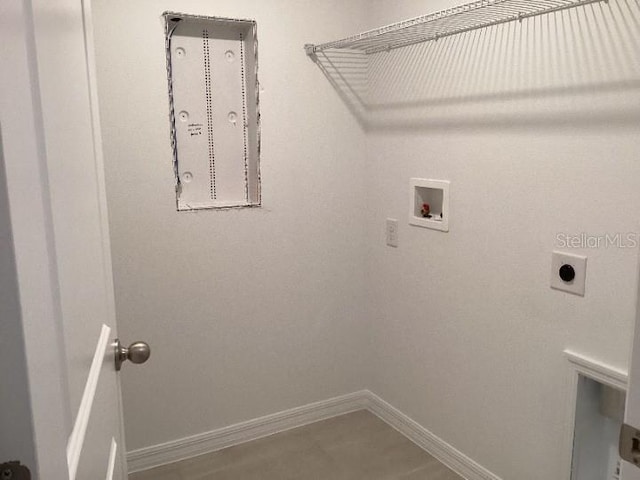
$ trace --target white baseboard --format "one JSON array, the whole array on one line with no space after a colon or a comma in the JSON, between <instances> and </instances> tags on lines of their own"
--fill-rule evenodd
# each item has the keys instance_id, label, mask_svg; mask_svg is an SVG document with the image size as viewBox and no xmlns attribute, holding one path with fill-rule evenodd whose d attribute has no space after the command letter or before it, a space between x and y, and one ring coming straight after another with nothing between
<instances>
[{"instance_id":1,"label":"white baseboard","mask_svg":"<svg viewBox=\"0 0 640 480\"><path fill-rule=\"evenodd\" d=\"M501 480L500 478L437 436L371 392L368 392L369 404L367 408L370 411L413 442L466 480Z\"/></svg>"},{"instance_id":2,"label":"white baseboard","mask_svg":"<svg viewBox=\"0 0 640 480\"><path fill-rule=\"evenodd\" d=\"M129 452L127 458L130 473L145 470L218 450L340 415L363 409L370 411L466 480L501 480L501 479L426 429L370 391L364 390L350 394L315 403L270 415L209 432Z\"/></svg>"},{"instance_id":3,"label":"white baseboard","mask_svg":"<svg viewBox=\"0 0 640 480\"><path fill-rule=\"evenodd\" d=\"M149 469L204 454L212 452L315 422L359 410L367 408L369 391L362 391L306 405L233 425L216 430L132 451L127 453L128 469L130 473Z\"/></svg>"}]
</instances>

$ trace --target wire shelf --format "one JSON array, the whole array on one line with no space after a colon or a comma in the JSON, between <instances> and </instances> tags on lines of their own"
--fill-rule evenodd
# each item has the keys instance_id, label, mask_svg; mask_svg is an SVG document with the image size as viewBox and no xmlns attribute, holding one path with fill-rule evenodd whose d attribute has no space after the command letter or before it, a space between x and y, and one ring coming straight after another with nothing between
<instances>
[{"instance_id":1,"label":"wire shelf","mask_svg":"<svg viewBox=\"0 0 640 480\"><path fill-rule=\"evenodd\" d=\"M403 47L490 26L518 20L520 21L535 16L608 0L481 0L393 24L342 39L317 45L309 44L304 46L307 54L313 56L322 51L332 49L349 49L360 50L367 54L371 54Z\"/></svg>"}]
</instances>

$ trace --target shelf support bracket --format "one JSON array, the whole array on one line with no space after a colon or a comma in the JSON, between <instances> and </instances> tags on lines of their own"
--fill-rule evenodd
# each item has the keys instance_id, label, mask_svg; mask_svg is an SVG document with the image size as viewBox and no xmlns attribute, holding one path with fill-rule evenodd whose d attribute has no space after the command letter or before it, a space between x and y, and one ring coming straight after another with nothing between
<instances>
[{"instance_id":1,"label":"shelf support bracket","mask_svg":"<svg viewBox=\"0 0 640 480\"><path fill-rule=\"evenodd\" d=\"M317 59L315 45L311 44L305 44L304 48L307 55L315 62Z\"/></svg>"}]
</instances>

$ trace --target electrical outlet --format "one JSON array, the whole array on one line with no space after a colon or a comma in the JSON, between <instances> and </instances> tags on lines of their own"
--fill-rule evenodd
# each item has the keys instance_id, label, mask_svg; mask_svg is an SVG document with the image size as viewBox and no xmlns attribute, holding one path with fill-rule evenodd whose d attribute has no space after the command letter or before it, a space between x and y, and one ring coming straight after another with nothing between
<instances>
[{"instance_id":1,"label":"electrical outlet","mask_svg":"<svg viewBox=\"0 0 640 480\"><path fill-rule=\"evenodd\" d=\"M386 221L386 244L391 247L398 247L398 220L389 218Z\"/></svg>"},{"instance_id":2,"label":"electrical outlet","mask_svg":"<svg viewBox=\"0 0 640 480\"><path fill-rule=\"evenodd\" d=\"M555 251L552 252L551 273L551 288L582 296L585 294L586 269L587 257Z\"/></svg>"}]
</instances>

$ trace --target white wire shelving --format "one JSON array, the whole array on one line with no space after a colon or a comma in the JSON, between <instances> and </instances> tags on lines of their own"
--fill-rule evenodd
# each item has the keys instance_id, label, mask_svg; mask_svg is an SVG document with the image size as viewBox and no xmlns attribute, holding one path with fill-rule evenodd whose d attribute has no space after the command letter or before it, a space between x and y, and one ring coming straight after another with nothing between
<instances>
[{"instance_id":1,"label":"white wire shelving","mask_svg":"<svg viewBox=\"0 0 640 480\"><path fill-rule=\"evenodd\" d=\"M396 49L486 27L514 21L521 21L527 18L598 2L608 2L608 0L481 0L393 24L342 39L316 45L312 44L305 45L306 53L312 57L325 50L338 49L348 49L357 50L370 54Z\"/></svg>"}]
</instances>

